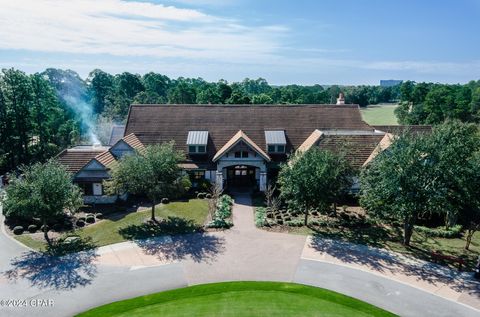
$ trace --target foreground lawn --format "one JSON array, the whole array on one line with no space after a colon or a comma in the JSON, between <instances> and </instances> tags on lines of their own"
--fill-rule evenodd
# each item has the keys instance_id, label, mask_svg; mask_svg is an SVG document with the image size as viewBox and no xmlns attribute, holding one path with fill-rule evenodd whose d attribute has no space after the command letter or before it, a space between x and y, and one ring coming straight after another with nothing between
<instances>
[{"instance_id":1,"label":"foreground lawn","mask_svg":"<svg viewBox=\"0 0 480 317\"><path fill-rule=\"evenodd\" d=\"M141 228L144 224L146 220L150 219L151 209L146 209L141 211L127 214L119 214L105 215L105 219L81 229L70 232L69 235L78 235L83 238L91 238L93 243L97 246L103 246L128 240L131 236L126 235L125 231L129 229ZM184 227L177 227L177 233L181 233L183 228L187 232L202 227L206 219L208 212L208 205L207 200L192 199L185 202L174 202L164 205L160 204L156 206L156 218L159 220L166 219L172 222L184 224ZM29 235L14 236L17 240L34 249L40 250L45 247L45 241L33 239ZM173 232L169 231L164 234L170 234ZM163 232L157 232L159 235Z\"/></svg>"},{"instance_id":2,"label":"foreground lawn","mask_svg":"<svg viewBox=\"0 0 480 317\"><path fill-rule=\"evenodd\" d=\"M295 316L354 316L358 317L367 316L395 316L390 313L369 304L341 294L319 288L289 283L265 282L230 282L226 283L207 284L167 291L135 298L98 307L76 316L86 317L91 316L126 316L130 317L141 316L160 316L164 317L191 316L280 316L284 317Z\"/></svg>"},{"instance_id":3,"label":"foreground lawn","mask_svg":"<svg viewBox=\"0 0 480 317\"><path fill-rule=\"evenodd\" d=\"M365 108L361 108L361 112L362 114L363 120L369 124L374 125L397 125L398 123L397 119L394 113L395 108L396 109L397 105L392 105L388 104L386 105L370 105Z\"/></svg>"}]
</instances>

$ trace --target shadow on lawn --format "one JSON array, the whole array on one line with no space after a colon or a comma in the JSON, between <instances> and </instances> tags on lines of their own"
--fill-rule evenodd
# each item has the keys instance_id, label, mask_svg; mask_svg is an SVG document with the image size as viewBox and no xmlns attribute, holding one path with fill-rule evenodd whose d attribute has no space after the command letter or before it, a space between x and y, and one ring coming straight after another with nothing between
<instances>
[{"instance_id":1,"label":"shadow on lawn","mask_svg":"<svg viewBox=\"0 0 480 317\"><path fill-rule=\"evenodd\" d=\"M462 272L437 264L425 261L421 261L410 256L407 256L381 248L383 240L374 245L358 244L337 239L333 240L328 238L328 234L317 234L312 237L310 245L314 250L325 253L346 263L363 265L375 271L383 273L399 273L404 275L416 277L419 280L425 281L432 284L443 283L448 284L452 289L470 294L480 299L480 282L474 280L471 272Z\"/></svg>"},{"instance_id":2,"label":"shadow on lawn","mask_svg":"<svg viewBox=\"0 0 480 317\"><path fill-rule=\"evenodd\" d=\"M55 242L52 248L44 252L29 251L16 258L12 259L11 263L12 269L3 272L3 275L10 280L15 281L21 278L29 281L31 285L40 288L45 288L59 290L70 290L80 286L85 286L91 283L97 272L97 268L94 262L97 256L94 245L88 240L77 239L67 242L63 239Z\"/></svg>"},{"instance_id":3,"label":"shadow on lawn","mask_svg":"<svg viewBox=\"0 0 480 317\"><path fill-rule=\"evenodd\" d=\"M120 229L119 232L125 239L132 240L147 254L154 255L163 260L182 260L188 257L196 262L211 261L220 253L224 251L224 239L204 232L202 227L197 225L191 220L175 217L169 217L166 219L155 222L150 221L139 225L133 225Z\"/></svg>"}]
</instances>

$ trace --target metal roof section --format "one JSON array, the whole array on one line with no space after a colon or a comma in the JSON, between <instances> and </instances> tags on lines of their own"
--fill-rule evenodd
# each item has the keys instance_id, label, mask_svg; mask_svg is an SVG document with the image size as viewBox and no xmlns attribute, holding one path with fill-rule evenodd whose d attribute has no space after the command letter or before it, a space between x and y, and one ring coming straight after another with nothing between
<instances>
[{"instance_id":1,"label":"metal roof section","mask_svg":"<svg viewBox=\"0 0 480 317\"><path fill-rule=\"evenodd\" d=\"M125 126L126 125L113 125L112 128L110 137L109 142L108 144L111 146L118 142L124 136Z\"/></svg>"},{"instance_id":2,"label":"metal roof section","mask_svg":"<svg viewBox=\"0 0 480 317\"><path fill-rule=\"evenodd\" d=\"M186 144L189 145L207 145L208 141L208 131L190 131L189 130Z\"/></svg>"},{"instance_id":3,"label":"metal roof section","mask_svg":"<svg viewBox=\"0 0 480 317\"><path fill-rule=\"evenodd\" d=\"M267 145L272 144L286 145L286 141L285 132L284 130L266 130L265 133L265 137L266 143Z\"/></svg>"}]
</instances>

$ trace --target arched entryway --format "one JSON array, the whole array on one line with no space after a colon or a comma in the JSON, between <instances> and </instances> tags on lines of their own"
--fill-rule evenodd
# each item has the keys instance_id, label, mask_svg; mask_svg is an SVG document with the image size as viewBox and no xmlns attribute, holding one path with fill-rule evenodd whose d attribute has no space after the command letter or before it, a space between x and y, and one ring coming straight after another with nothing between
<instances>
[{"instance_id":1,"label":"arched entryway","mask_svg":"<svg viewBox=\"0 0 480 317\"><path fill-rule=\"evenodd\" d=\"M227 173L226 172L227 180L227 186L231 188L234 187L247 187L252 189L258 185L257 177L258 173L258 168L254 166L244 165L235 165L226 167Z\"/></svg>"}]
</instances>

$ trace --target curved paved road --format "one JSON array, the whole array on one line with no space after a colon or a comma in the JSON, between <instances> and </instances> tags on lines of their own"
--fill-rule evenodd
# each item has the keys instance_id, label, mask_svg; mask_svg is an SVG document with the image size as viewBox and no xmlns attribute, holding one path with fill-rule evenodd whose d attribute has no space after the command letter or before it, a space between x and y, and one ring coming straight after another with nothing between
<instances>
[{"instance_id":1,"label":"curved paved road","mask_svg":"<svg viewBox=\"0 0 480 317\"><path fill-rule=\"evenodd\" d=\"M313 253L305 237L259 230L253 226L253 213L248 196L238 196L236 200L233 216L235 225L232 229L224 232L178 236L147 241L129 242L101 248L95 252L78 254L59 259L45 258L20 246L2 234L0 238L0 269L3 273L0 277L0 300L12 299L22 300L19 304L27 307L4 307L0 307L0 316L69 316L95 306L131 297L194 284L236 280L266 280L296 282L327 288L358 298L403 316L478 316L480 311L382 276L365 271L316 259L305 259L302 254ZM32 300L45 300L46 307L33 307L32 305L40 302Z\"/></svg>"}]
</instances>

